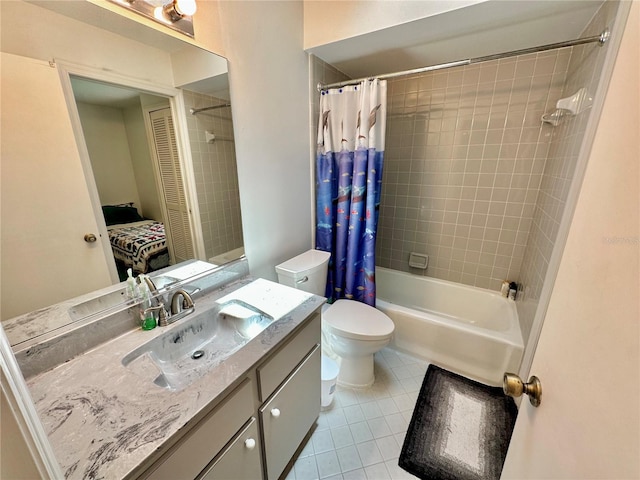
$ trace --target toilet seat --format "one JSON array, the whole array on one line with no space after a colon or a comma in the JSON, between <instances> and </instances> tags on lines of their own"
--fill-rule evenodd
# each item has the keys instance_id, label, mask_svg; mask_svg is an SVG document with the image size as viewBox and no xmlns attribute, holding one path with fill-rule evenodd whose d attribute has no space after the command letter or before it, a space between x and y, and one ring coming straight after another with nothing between
<instances>
[{"instance_id":1,"label":"toilet seat","mask_svg":"<svg viewBox=\"0 0 640 480\"><path fill-rule=\"evenodd\" d=\"M328 308L322 314L322 318L325 325L336 333L344 337L359 340L370 341L387 339L393 332L395 327L392 320L382 312L371 306L357 301L342 299L337 301Z\"/></svg>"}]
</instances>

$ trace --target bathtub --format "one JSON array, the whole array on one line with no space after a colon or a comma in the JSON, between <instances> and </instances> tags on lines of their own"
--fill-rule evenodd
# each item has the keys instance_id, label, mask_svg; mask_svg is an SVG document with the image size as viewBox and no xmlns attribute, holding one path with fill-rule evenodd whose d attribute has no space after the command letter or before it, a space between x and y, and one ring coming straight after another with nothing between
<instances>
[{"instance_id":1,"label":"bathtub","mask_svg":"<svg viewBox=\"0 0 640 480\"><path fill-rule=\"evenodd\" d=\"M518 372L524 349L515 303L492 291L428 277L424 277L380 267L376 267L377 308L389 316L396 326L390 347L413 355L475 380L494 386L501 386L504 372Z\"/></svg>"}]
</instances>

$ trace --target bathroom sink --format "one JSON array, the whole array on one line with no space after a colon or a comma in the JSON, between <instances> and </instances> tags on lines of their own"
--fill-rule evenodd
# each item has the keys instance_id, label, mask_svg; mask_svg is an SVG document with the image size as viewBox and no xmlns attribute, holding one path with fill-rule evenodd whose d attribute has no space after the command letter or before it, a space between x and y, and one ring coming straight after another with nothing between
<instances>
[{"instance_id":1,"label":"bathroom sink","mask_svg":"<svg viewBox=\"0 0 640 480\"><path fill-rule=\"evenodd\" d=\"M152 339L129 353L122 360L122 365L149 378L158 386L176 391L184 389L194 381L206 375L210 370L230 357L276 320L263 312L258 313L252 308L245 308L235 303L220 305L208 311L191 316L179 321L165 333ZM150 375L149 369L153 370Z\"/></svg>"}]
</instances>

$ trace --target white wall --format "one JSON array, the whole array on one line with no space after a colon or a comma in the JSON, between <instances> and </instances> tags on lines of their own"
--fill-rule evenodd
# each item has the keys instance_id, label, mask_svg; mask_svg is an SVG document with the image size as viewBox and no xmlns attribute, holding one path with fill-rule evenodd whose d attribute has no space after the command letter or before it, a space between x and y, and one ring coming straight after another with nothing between
<instances>
[{"instance_id":1,"label":"white wall","mask_svg":"<svg viewBox=\"0 0 640 480\"><path fill-rule=\"evenodd\" d=\"M145 128L143 113L140 106L134 106L128 108L123 111L125 126L131 157L133 171L135 178L140 203L137 204L140 214L146 218L163 221L162 211L159 200L159 194L155 179L152 160Z\"/></svg>"},{"instance_id":2,"label":"white wall","mask_svg":"<svg viewBox=\"0 0 640 480\"><path fill-rule=\"evenodd\" d=\"M171 57L174 75L174 81L176 86L181 86L218 76L227 74L228 71L226 58L214 55L207 51L200 49L189 49L179 51L172 54Z\"/></svg>"},{"instance_id":3,"label":"white wall","mask_svg":"<svg viewBox=\"0 0 640 480\"><path fill-rule=\"evenodd\" d=\"M0 430L0 445L2 445L2 451L0 461L0 478L7 479L36 479L40 478L39 473L13 413L9 402L5 395L4 390L0 390L0 424L2 427Z\"/></svg>"},{"instance_id":4,"label":"white wall","mask_svg":"<svg viewBox=\"0 0 640 480\"><path fill-rule=\"evenodd\" d=\"M486 1L487 0L432 0L428 1L402 0L391 1L387 0L349 1L335 1L328 3L322 0L304 0L304 45L305 49L379 30L423 18L436 15ZM326 27L331 24L331 28Z\"/></svg>"},{"instance_id":5,"label":"white wall","mask_svg":"<svg viewBox=\"0 0 640 480\"><path fill-rule=\"evenodd\" d=\"M68 61L77 64L119 72L126 72L131 77L162 85L173 85L173 75L169 53L125 38L102 29L59 15L40 7L23 2L13 1L0 1L1 14L0 44L3 52L44 60Z\"/></svg>"},{"instance_id":6,"label":"white wall","mask_svg":"<svg viewBox=\"0 0 640 480\"><path fill-rule=\"evenodd\" d=\"M78 102L77 106L99 196L102 205L109 205L132 202L140 208L140 200L135 179L130 150L124 120L123 109L94 105Z\"/></svg>"},{"instance_id":7,"label":"white wall","mask_svg":"<svg viewBox=\"0 0 640 480\"><path fill-rule=\"evenodd\" d=\"M302 2L277 1L261 2L241 1L220 1L220 17L228 60L241 202L246 253L252 274L275 280L275 265L311 247L311 191L309 152L310 146L308 125L309 119L308 62L302 47L303 29L303 13Z\"/></svg>"}]
</instances>

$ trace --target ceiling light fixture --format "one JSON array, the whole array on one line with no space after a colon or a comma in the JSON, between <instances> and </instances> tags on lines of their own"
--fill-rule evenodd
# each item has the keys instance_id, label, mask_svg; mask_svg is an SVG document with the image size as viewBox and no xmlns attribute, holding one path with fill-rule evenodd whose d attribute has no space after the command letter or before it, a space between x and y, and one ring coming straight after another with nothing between
<instances>
[{"instance_id":1,"label":"ceiling light fixture","mask_svg":"<svg viewBox=\"0 0 640 480\"><path fill-rule=\"evenodd\" d=\"M193 17L197 9L196 0L110 0L111 2L142 15L166 26L194 38Z\"/></svg>"},{"instance_id":2,"label":"ceiling light fixture","mask_svg":"<svg viewBox=\"0 0 640 480\"><path fill-rule=\"evenodd\" d=\"M164 6L164 11L169 17L173 21L177 21L187 16L193 16L197 10L197 6L195 0L173 0L172 2Z\"/></svg>"}]
</instances>

